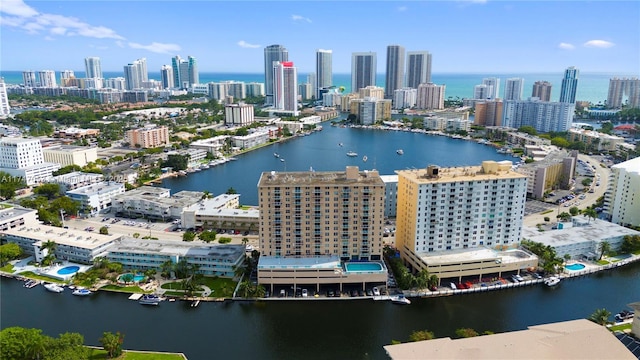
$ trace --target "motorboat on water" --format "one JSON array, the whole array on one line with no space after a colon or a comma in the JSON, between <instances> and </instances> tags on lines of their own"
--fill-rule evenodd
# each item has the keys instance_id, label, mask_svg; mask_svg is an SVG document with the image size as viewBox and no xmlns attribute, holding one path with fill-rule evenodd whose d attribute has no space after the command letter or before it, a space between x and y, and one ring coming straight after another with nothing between
<instances>
[{"instance_id":1,"label":"motorboat on water","mask_svg":"<svg viewBox=\"0 0 640 360\"><path fill-rule=\"evenodd\" d=\"M343 147L343 143L339 143L338 146Z\"/></svg>"},{"instance_id":2,"label":"motorboat on water","mask_svg":"<svg viewBox=\"0 0 640 360\"><path fill-rule=\"evenodd\" d=\"M141 304L146 305L159 305L160 299L157 295L149 294L145 294L137 301Z\"/></svg>"},{"instance_id":3,"label":"motorboat on water","mask_svg":"<svg viewBox=\"0 0 640 360\"><path fill-rule=\"evenodd\" d=\"M348 151L346 155L350 157L355 157L359 155L357 153L353 151Z\"/></svg>"},{"instance_id":4,"label":"motorboat on water","mask_svg":"<svg viewBox=\"0 0 640 360\"><path fill-rule=\"evenodd\" d=\"M281 158L280 159L281 162L285 162L285 159Z\"/></svg>"},{"instance_id":5,"label":"motorboat on water","mask_svg":"<svg viewBox=\"0 0 640 360\"><path fill-rule=\"evenodd\" d=\"M634 318L634 311L623 310L615 315L615 317L614 317L616 322L620 322Z\"/></svg>"},{"instance_id":6,"label":"motorboat on water","mask_svg":"<svg viewBox=\"0 0 640 360\"><path fill-rule=\"evenodd\" d=\"M396 153L399 155L403 155L404 153L403 149L399 149L395 151L397 152Z\"/></svg>"},{"instance_id":7,"label":"motorboat on water","mask_svg":"<svg viewBox=\"0 0 640 360\"><path fill-rule=\"evenodd\" d=\"M404 296L405 295L399 294L401 295L396 295L391 297L391 300L394 304L407 305L411 304L411 301Z\"/></svg>"},{"instance_id":8,"label":"motorboat on water","mask_svg":"<svg viewBox=\"0 0 640 360\"><path fill-rule=\"evenodd\" d=\"M278 158L281 156L277 153L272 154L274 155L274 157Z\"/></svg>"},{"instance_id":9,"label":"motorboat on water","mask_svg":"<svg viewBox=\"0 0 640 360\"><path fill-rule=\"evenodd\" d=\"M48 283L44 285L45 289L51 292L58 293L60 293L64 291L64 288L56 284L52 283Z\"/></svg>"},{"instance_id":10,"label":"motorboat on water","mask_svg":"<svg viewBox=\"0 0 640 360\"><path fill-rule=\"evenodd\" d=\"M362 160L364 161L362 162L366 162L368 159L369 158L365 155Z\"/></svg>"},{"instance_id":11,"label":"motorboat on water","mask_svg":"<svg viewBox=\"0 0 640 360\"><path fill-rule=\"evenodd\" d=\"M72 292L73 295L80 296L87 296L92 294L92 292L90 290L81 288L78 288Z\"/></svg>"},{"instance_id":12,"label":"motorboat on water","mask_svg":"<svg viewBox=\"0 0 640 360\"><path fill-rule=\"evenodd\" d=\"M561 278L554 276L553 276L546 278L544 281L545 285L549 286L550 287L557 285L561 280Z\"/></svg>"}]
</instances>

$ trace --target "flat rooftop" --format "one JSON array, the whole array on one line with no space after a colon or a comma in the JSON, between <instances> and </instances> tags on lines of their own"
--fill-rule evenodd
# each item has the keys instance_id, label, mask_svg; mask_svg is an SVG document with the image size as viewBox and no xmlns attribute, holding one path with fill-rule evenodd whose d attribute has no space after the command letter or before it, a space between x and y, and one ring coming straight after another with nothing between
<instances>
[{"instance_id":1,"label":"flat rooftop","mask_svg":"<svg viewBox=\"0 0 640 360\"><path fill-rule=\"evenodd\" d=\"M39 224L27 224L27 225L3 231L2 234L10 235L32 239L36 242L41 241L45 242L51 240L61 245L73 246L79 248L91 250L113 241L117 240L120 236L115 234L105 235L100 234L96 231L92 232L88 232L83 230L67 229Z\"/></svg>"},{"instance_id":2,"label":"flat rooftop","mask_svg":"<svg viewBox=\"0 0 640 360\"><path fill-rule=\"evenodd\" d=\"M78 172L73 172L52 177L50 182L72 184L95 181L104 177L103 174Z\"/></svg>"},{"instance_id":3,"label":"flat rooftop","mask_svg":"<svg viewBox=\"0 0 640 360\"><path fill-rule=\"evenodd\" d=\"M408 359L520 359L601 359L638 360L609 330L602 326L585 319L531 326L526 330L458 339L443 338L393 345L384 346L385 350L391 359L395 360Z\"/></svg>"},{"instance_id":4,"label":"flat rooftop","mask_svg":"<svg viewBox=\"0 0 640 360\"><path fill-rule=\"evenodd\" d=\"M258 183L258 187L269 186L278 186L286 184L293 184L302 185L306 184L323 185L352 184L358 183L365 184L384 186L384 185L377 171L359 171L357 167L347 167L347 171L352 170L358 175L352 178L348 178L347 172L343 171L321 172L312 171L296 172L263 172Z\"/></svg>"},{"instance_id":5,"label":"flat rooftop","mask_svg":"<svg viewBox=\"0 0 640 360\"><path fill-rule=\"evenodd\" d=\"M170 256L197 257L212 257L218 259L223 262L236 263L237 259L245 254L245 245L233 245L229 244L211 245L188 243L179 241L155 240L145 240L129 238L124 238L119 241L109 251L113 253L118 252L145 254L153 255L154 254Z\"/></svg>"},{"instance_id":6,"label":"flat rooftop","mask_svg":"<svg viewBox=\"0 0 640 360\"><path fill-rule=\"evenodd\" d=\"M380 177L385 184L388 183L397 183L398 181L398 175L381 175Z\"/></svg>"},{"instance_id":7,"label":"flat rooftop","mask_svg":"<svg viewBox=\"0 0 640 360\"><path fill-rule=\"evenodd\" d=\"M612 166L612 169L624 169L626 172L633 173L640 175L640 157L636 157L636 158L617 164Z\"/></svg>"},{"instance_id":8,"label":"flat rooftop","mask_svg":"<svg viewBox=\"0 0 640 360\"><path fill-rule=\"evenodd\" d=\"M38 211L33 209L28 208L24 208L19 206L13 206L5 208L4 207L0 208L0 222L4 222L19 218L29 213ZM3 203L2 206L8 205Z\"/></svg>"},{"instance_id":9,"label":"flat rooftop","mask_svg":"<svg viewBox=\"0 0 640 360\"><path fill-rule=\"evenodd\" d=\"M96 149L93 147L82 146L68 145L54 145L56 146L45 147L44 146L43 151L53 151L70 152L68 153L75 152L86 151L92 149Z\"/></svg>"},{"instance_id":10,"label":"flat rooftop","mask_svg":"<svg viewBox=\"0 0 640 360\"><path fill-rule=\"evenodd\" d=\"M640 235L640 232L609 222L602 220L592 220L584 226L572 226L568 228L540 232L536 227L531 227L523 226L522 233L522 237L532 241L539 242L553 247L581 243L587 241L600 241L615 237L630 235Z\"/></svg>"},{"instance_id":11,"label":"flat rooftop","mask_svg":"<svg viewBox=\"0 0 640 360\"><path fill-rule=\"evenodd\" d=\"M240 198L240 194L222 194L213 198L205 199L200 200L197 204L194 204L185 210L189 210L193 211L198 210L198 213L203 214L201 213L217 212L217 210L224 208L229 201Z\"/></svg>"},{"instance_id":12,"label":"flat rooftop","mask_svg":"<svg viewBox=\"0 0 640 360\"><path fill-rule=\"evenodd\" d=\"M336 256L324 256L304 258L287 258L271 256L260 256L259 260L258 269L327 269L341 269L341 265L340 258Z\"/></svg>"},{"instance_id":13,"label":"flat rooftop","mask_svg":"<svg viewBox=\"0 0 640 360\"><path fill-rule=\"evenodd\" d=\"M410 181L420 184L425 183L445 183L467 181L473 181L507 179L525 178L527 177L512 170L512 162L508 161L492 162L486 162L500 166L500 170L485 172L482 166L453 167L447 168L438 168L438 172L436 176L430 175L428 168L422 169L402 170L396 171L397 174L406 178Z\"/></svg>"},{"instance_id":14,"label":"flat rooftop","mask_svg":"<svg viewBox=\"0 0 640 360\"><path fill-rule=\"evenodd\" d=\"M537 257L522 250L516 249L501 251L494 250L486 247L479 247L481 248L464 249L444 251L434 252L421 252L417 254L424 262L430 266L442 265L456 263L462 263L485 260L492 261L499 260L503 263L519 262L525 259L534 259Z\"/></svg>"},{"instance_id":15,"label":"flat rooftop","mask_svg":"<svg viewBox=\"0 0 640 360\"><path fill-rule=\"evenodd\" d=\"M124 184L117 182L101 182L85 186L72 190L67 191L67 194L84 195L90 195L104 193L108 193L120 189L124 189Z\"/></svg>"}]
</instances>

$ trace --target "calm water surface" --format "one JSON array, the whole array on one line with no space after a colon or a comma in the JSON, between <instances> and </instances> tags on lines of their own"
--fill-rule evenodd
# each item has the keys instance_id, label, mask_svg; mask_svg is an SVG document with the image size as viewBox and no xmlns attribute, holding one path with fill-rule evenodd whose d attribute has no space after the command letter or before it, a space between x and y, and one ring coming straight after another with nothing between
<instances>
[{"instance_id":1,"label":"calm water surface","mask_svg":"<svg viewBox=\"0 0 640 360\"><path fill-rule=\"evenodd\" d=\"M128 299L126 294L100 292L88 297L75 297L67 290L61 294L49 293L41 286L31 289L22 288L22 282L1 278L0 327L17 326L42 328L45 334L54 336L67 331L83 333L86 344L97 345L103 331L120 331L125 333L125 348L184 352L190 360L206 359L387 359L383 347L393 339L405 341L414 330L431 330L438 337L452 336L457 328L470 327L480 331L500 332L524 329L530 325L585 318L598 308L605 308L614 313L626 308L627 304L640 300L640 262L603 273L563 281L558 287L550 289L542 285L487 293L414 300L410 306L400 306L384 301L362 300L304 301L270 301L258 303L202 303L196 308L190 308L186 302L163 302L157 307L143 306Z\"/></svg>"},{"instance_id":2,"label":"calm water surface","mask_svg":"<svg viewBox=\"0 0 640 360\"><path fill-rule=\"evenodd\" d=\"M298 137L237 156L238 160L229 162L197 173L192 173L185 177L165 179L161 186L172 189L172 193L182 190L210 191L214 196L225 192L232 186L241 196L241 204L258 205L257 194L257 184L262 172L269 171L308 171L312 168L316 171L343 171L347 165L357 165L362 169L377 169L381 175L393 175L395 170L422 168L433 164L444 167L453 166L479 165L483 160L514 160L512 157L497 153L494 148L471 141L408 132L342 128L330 126L327 121L323 124L323 130L304 137ZM349 151L358 152L358 157L349 157L345 154ZM397 155L396 150L400 148L404 149L404 155ZM274 152L279 154L280 158L274 157ZM362 160L366 154L367 162Z\"/></svg>"}]
</instances>

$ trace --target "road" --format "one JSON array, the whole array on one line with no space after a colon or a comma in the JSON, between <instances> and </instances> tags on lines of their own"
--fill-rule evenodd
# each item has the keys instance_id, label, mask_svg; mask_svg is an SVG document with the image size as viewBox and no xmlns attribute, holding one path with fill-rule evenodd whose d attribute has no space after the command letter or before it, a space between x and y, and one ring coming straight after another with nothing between
<instances>
[{"instance_id":1,"label":"road","mask_svg":"<svg viewBox=\"0 0 640 360\"><path fill-rule=\"evenodd\" d=\"M544 214L540 213L530 215L525 217L523 223L524 225L533 227L544 222L544 217L550 217L552 221L555 221L558 214L564 212L568 212L568 209L573 206L577 206L581 210L583 210L596 202L598 198L602 197L605 193L608 186L610 170L608 167L601 167L599 161L587 155L580 154L578 158L596 167L594 170L597 175L591 185L591 189L595 190L593 193L585 192L586 198L580 201L577 197L570 202L570 206L566 207L562 204L555 209L553 213L548 213ZM596 186L598 179L598 174L600 185Z\"/></svg>"}]
</instances>

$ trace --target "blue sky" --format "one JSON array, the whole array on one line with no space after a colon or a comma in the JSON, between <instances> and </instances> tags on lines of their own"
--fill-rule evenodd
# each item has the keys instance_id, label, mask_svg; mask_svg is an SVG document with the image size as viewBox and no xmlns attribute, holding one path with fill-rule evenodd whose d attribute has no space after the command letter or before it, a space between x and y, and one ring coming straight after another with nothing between
<instances>
[{"instance_id":1,"label":"blue sky","mask_svg":"<svg viewBox=\"0 0 640 360\"><path fill-rule=\"evenodd\" d=\"M149 71L156 72L175 55L197 57L201 72L263 72L263 47L272 44L283 44L289 51L289 56L301 72L312 71L315 66L315 49L333 49L333 68L335 73L350 73L351 52L377 51L378 72L384 72L387 44L400 44L409 50L426 50L433 54L432 72L437 73L459 73L560 72L568 66L575 66L584 72L607 72L640 74L640 1L447 1L285 1L281 2L217 1L39 1L1 0L0 5L0 70L84 70L84 57L100 56L104 71L121 71L124 65L138 58L147 57Z\"/></svg>"}]
</instances>

